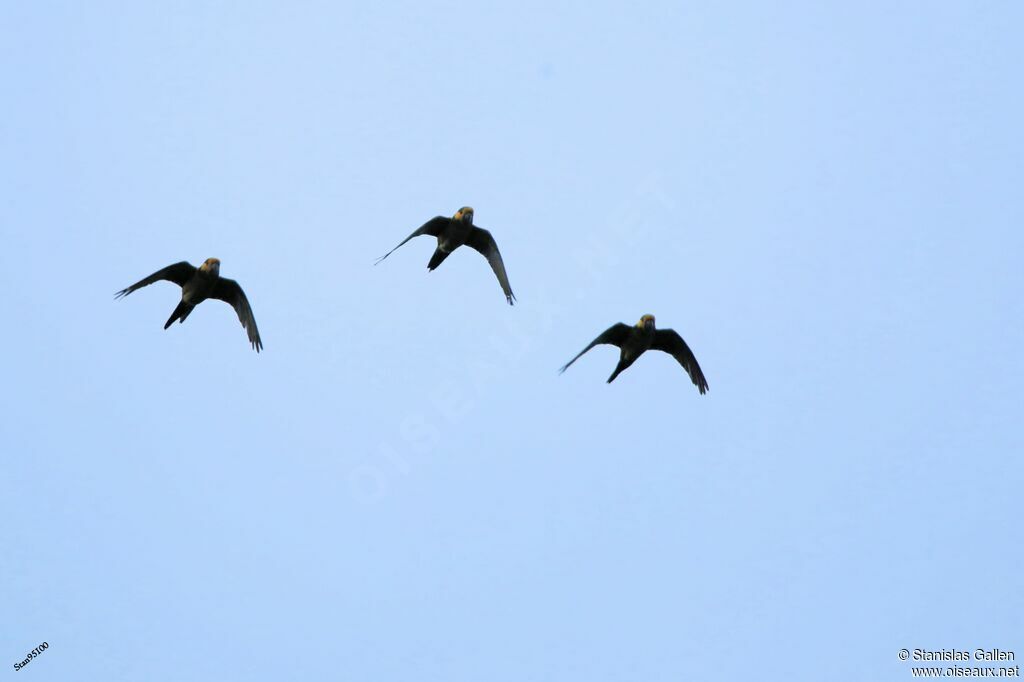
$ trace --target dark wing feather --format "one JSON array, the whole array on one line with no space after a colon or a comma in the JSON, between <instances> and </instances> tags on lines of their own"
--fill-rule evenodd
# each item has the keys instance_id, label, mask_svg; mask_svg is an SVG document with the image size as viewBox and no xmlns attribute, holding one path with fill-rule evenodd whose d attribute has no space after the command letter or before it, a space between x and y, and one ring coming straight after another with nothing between
<instances>
[{"instance_id":1,"label":"dark wing feather","mask_svg":"<svg viewBox=\"0 0 1024 682\"><path fill-rule=\"evenodd\" d=\"M241 323L247 332L249 341L257 352L261 351L262 343L250 305L244 292L237 282L231 279L219 278L213 288L210 297L230 303L236 312Z\"/></svg>"},{"instance_id":2,"label":"dark wing feather","mask_svg":"<svg viewBox=\"0 0 1024 682\"><path fill-rule=\"evenodd\" d=\"M661 329L656 331L651 348L668 353L674 357L686 371L701 394L705 394L708 389L708 385L703 373L692 351L678 333L671 329Z\"/></svg>"},{"instance_id":3,"label":"dark wing feather","mask_svg":"<svg viewBox=\"0 0 1024 682\"><path fill-rule=\"evenodd\" d=\"M513 304L515 297L511 289L500 252L493 237L489 231L478 227L474 227L467 238L466 244L486 257L501 286L509 304Z\"/></svg>"},{"instance_id":4,"label":"dark wing feather","mask_svg":"<svg viewBox=\"0 0 1024 682\"><path fill-rule=\"evenodd\" d=\"M591 343L559 370L562 373L581 356L597 345L602 344L608 344L617 346L621 348L622 344L628 339L632 327L623 323L617 323L606 330L595 339Z\"/></svg>"},{"instance_id":5,"label":"dark wing feather","mask_svg":"<svg viewBox=\"0 0 1024 682\"><path fill-rule=\"evenodd\" d=\"M438 216L425 223L390 251L375 262L375 265L384 260L396 250L415 237L423 235L428 235L438 237L443 230L447 228L450 222L449 218L442 216Z\"/></svg>"},{"instance_id":6,"label":"dark wing feather","mask_svg":"<svg viewBox=\"0 0 1024 682\"><path fill-rule=\"evenodd\" d=\"M161 280L170 281L180 286L184 286L187 281L193 277L197 269L186 261L182 261L166 267L132 285L116 293L114 298L119 298L127 295L141 288Z\"/></svg>"}]
</instances>

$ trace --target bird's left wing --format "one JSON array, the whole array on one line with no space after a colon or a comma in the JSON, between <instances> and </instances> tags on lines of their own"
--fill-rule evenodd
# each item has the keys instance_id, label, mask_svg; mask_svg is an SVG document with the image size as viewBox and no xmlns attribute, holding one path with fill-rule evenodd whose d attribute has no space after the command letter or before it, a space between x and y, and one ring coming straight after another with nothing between
<instances>
[{"instance_id":1,"label":"bird's left wing","mask_svg":"<svg viewBox=\"0 0 1024 682\"><path fill-rule=\"evenodd\" d=\"M608 344L617 346L621 348L622 344L626 341L632 328L630 326L620 322L610 327L601 334L571 360L559 370L562 373L581 356L597 345L604 344Z\"/></svg>"},{"instance_id":2,"label":"bird's left wing","mask_svg":"<svg viewBox=\"0 0 1024 682\"><path fill-rule=\"evenodd\" d=\"M257 353L261 350L262 344L258 329L250 305L244 292L237 282L231 279L219 278L216 283L210 297L230 303L236 312L241 323L247 332L248 339Z\"/></svg>"},{"instance_id":3,"label":"bird's left wing","mask_svg":"<svg viewBox=\"0 0 1024 682\"><path fill-rule=\"evenodd\" d=\"M701 394L707 393L708 385L703 373L693 353L686 343L678 333L671 329L661 329L656 331L651 348L668 353L673 356L686 371Z\"/></svg>"},{"instance_id":4,"label":"bird's left wing","mask_svg":"<svg viewBox=\"0 0 1024 682\"><path fill-rule=\"evenodd\" d=\"M512 305L515 298L510 286L501 255L491 233L484 229L475 226L467 238L466 244L486 257L501 286L509 304Z\"/></svg>"},{"instance_id":5,"label":"bird's left wing","mask_svg":"<svg viewBox=\"0 0 1024 682\"><path fill-rule=\"evenodd\" d=\"M195 274L196 268L186 261L182 261L161 269L151 275L116 293L115 298L126 296L140 288L147 286L158 281L165 280L170 281L180 286L184 286L187 281Z\"/></svg>"},{"instance_id":6,"label":"bird's left wing","mask_svg":"<svg viewBox=\"0 0 1024 682\"><path fill-rule=\"evenodd\" d=\"M442 216L438 216L425 223L406 238L390 251L376 261L375 265L386 259L389 255L409 241L414 238L422 235L439 236L442 230L447 227L450 222L449 218Z\"/></svg>"}]
</instances>

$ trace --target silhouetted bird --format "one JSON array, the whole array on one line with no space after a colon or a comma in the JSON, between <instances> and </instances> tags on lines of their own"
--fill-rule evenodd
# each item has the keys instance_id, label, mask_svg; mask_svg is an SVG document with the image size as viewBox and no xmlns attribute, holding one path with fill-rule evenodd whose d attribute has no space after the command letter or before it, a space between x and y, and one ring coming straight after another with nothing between
<instances>
[{"instance_id":1,"label":"silhouetted bird","mask_svg":"<svg viewBox=\"0 0 1024 682\"><path fill-rule=\"evenodd\" d=\"M415 231L393 249L377 260L378 264L396 250L415 237L423 235L436 236L438 244L427 266L429 271L437 268L454 250L466 244L486 257L500 284L509 304L513 304L515 297L511 289L501 256L495 241L489 231L473 225L474 210L468 206L458 210L452 218L438 216L430 220Z\"/></svg>"},{"instance_id":2,"label":"silhouetted bird","mask_svg":"<svg viewBox=\"0 0 1024 682\"><path fill-rule=\"evenodd\" d=\"M656 330L654 315L643 315L637 325L631 327L623 323L617 323L601 334L582 351L559 370L563 372L580 357L596 345L607 344L618 346L621 350L619 363L606 382L610 383L648 349L660 350L670 354L683 366L702 395L708 390L708 385L693 353L678 333L671 329Z\"/></svg>"},{"instance_id":3,"label":"silhouetted bird","mask_svg":"<svg viewBox=\"0 0 1024 682\"><path fill-rule=\"evenodd\" d=\"M116 298L126 296L136 290L161 280L173 282L182 288L181 300L164 326L165 330L177 320L183 322L197 305L209 298L225 301L233 307L248 335L249 341L257 352L261 351L262 343L251 308L245 294L236 281L219 277L220 260L214 258L209 258L198 268L184 261L165 267L116 294Z\"/></svg>"}]
</instances>

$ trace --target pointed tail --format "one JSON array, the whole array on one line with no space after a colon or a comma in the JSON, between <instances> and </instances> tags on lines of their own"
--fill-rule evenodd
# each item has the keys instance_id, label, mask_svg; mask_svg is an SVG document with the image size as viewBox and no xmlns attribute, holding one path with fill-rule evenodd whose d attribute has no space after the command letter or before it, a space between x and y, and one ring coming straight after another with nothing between
<instances>
[{"instance_id":1,"label":"pointed tail","mask_svg":"<svg viewBox=\"0 0 1024 682\"><path fill-rule=\"evenodd\" d=\"M181 301L174 310L165 324L164 328L165 330L177 320L184 321L192 311L195 306L184 301Z\"/></svg>"},{"instance_id":2,"label":"pointed tail","mask_svg":"<svg viewBox=\"0 0 1024 682\"><path fill-rule=\"evenodd\" d=\"M436 268L450 255L450 251L444 251L439 245L435 250L427 266L430 271Z\"/></svg>"},{"instance_id":3,"label":"pointed tail","mask_svg":"<svg viewBox=\"0 0 1024 682\"><path fill-rule=\"evenodd\" d=\"M624 359L620 359L620 360L614 371L611 375L607 380L609 384L614 381L614 380L618 375L632 364L632 361L627 361Z\"/></svg>"}]
</instances>

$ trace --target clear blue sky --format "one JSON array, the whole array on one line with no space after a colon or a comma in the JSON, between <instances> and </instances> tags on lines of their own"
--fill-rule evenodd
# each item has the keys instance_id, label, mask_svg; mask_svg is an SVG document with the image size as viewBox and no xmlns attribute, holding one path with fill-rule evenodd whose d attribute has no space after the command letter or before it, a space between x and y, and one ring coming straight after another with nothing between
<instances>
[{"instance_id":1,"label":"clear blue sky","mask_svg":"<svg viewBox=\"0 0 1024 682\"><path fill-rule=\"evenodd\" d=\"M1000 647L1024 656L1022 389L1022 5L1013 2L855 3L508 3L149 3L7 2L0 10L0 245L2 291L0 663L7 671L42 640L51 646L16 678L40 680L731 680L909 680L898 649ZM266 348L257 356L228 306L206 302L184 324L161 330L180 293L164 282L115 302L113 293L166 264L215 256L248 293ZM616 350L596 348L560 377L556 369L614 321L633 323L645 312L680 332L695 351L711 386L703 398L669 356L650 353L609 386ZM467 249L428 275L431 239L415 239L376 268L372 262L428 218L465 206L496 236L519 304L509 308L485 261Z\"/></svg>"}]
</instances>

